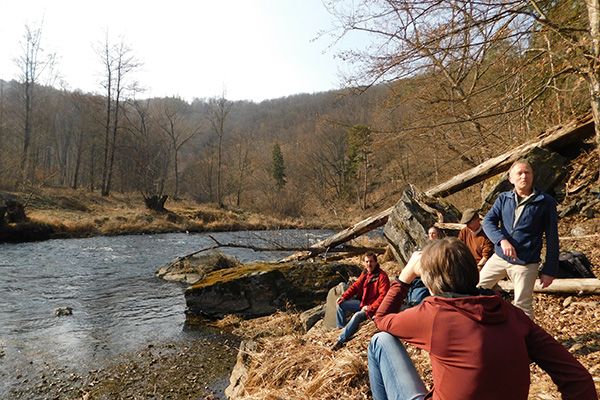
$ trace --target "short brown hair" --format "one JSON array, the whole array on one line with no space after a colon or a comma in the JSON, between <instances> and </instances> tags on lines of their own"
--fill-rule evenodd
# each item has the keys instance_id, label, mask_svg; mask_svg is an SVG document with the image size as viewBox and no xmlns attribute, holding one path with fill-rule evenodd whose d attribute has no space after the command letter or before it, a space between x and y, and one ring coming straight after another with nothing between
<instances>
[{"instance_id":1,"label":"short brown hair","mask_svg":"<svg viewBox=\"0 0 600 400\"><path fill-rule=\"evenodd\" d=\"M475 260L468 248L462 241L452 237L449 237L432 242L424 248L421 259L420 271L421 277L425 285L434 295L449 292L465 294L477 294L476 286L479 279L479 275Z\"/></svg>"}]
</instances>

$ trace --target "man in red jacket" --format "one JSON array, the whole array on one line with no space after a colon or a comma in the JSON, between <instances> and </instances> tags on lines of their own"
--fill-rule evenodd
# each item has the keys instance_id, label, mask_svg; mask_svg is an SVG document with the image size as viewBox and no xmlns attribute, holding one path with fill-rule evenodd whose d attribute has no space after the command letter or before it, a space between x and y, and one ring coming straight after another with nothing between
<instances>
[{"instance_id":1,"label":"man in red jacket","mask_svg":"<svg viewBox=\"0 0 600 400\"><path fill-rule=\"evenodd\" d=\"M369 377L374 400L389 399L480 400L527 400L530 382L529 363L534 362L549 374L562 396L562 400L598 400L591 375L562 345L535 323L522 311L489 290L477 290L478 272L474 258L465 244L452 237L431 243L423 251L420 263L409 263L402 271L397 281L393 283L376 314L374 320L380 332L372 338L368 351ZM400 339L427 351L430 357L433 380L433 390L427 391ZM418 274L432 294L418 306L399 312L410 283Z\"/></svg>"},{"instance_id":2,"label":"man in red jacket","mask_svg":"<svg viewBox=\"0 0 600 400\"><path fill-rule=\"evenodd\" d=\"M337 302L337 312L336 319L338 328L344 328L341 333L336 343L332 346L332 350L336 350L342 347L345 342L351 338L354 333L358 330L360 324L368 318L374 315L382 301L390 286L388 275L379 266L376 255L371 252L367 252L363 257L363 265L365 269L359 277L342 295ZM347 325L346 324L346 312L355 312ZM360 300L353 298L358 295Z\"/></svg>"}]
</instances>

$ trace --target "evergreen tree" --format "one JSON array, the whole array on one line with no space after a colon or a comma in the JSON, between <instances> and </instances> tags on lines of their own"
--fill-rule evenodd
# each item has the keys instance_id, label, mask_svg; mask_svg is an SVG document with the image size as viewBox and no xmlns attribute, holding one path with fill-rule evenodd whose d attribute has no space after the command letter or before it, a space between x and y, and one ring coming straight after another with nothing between
<instances>
[{"instance_id":1,"label":"evergreen tree","mask_svg":"<svg viewBox=\"0 0 600 400\"><path fill-rule=\"evenodd\" d=\"M286 184L286 179L284 159L279 144L275 143L273 147L272 156L272 175L276 183L277 190L281 190Z\"/></svg>"},{"instance_id":2,"label":"evergreen tree","mask_svg":"<svg viewBox=\"0 0 600 400\"><path fill-rule=\"evenodd\" d=\"M369 155L371 154L372 136L372 132L370 127L363 125L355 125L348 130L348 156L349 166L348 171L355 179L360 180L362 177L362 193L359 189L359 197L362 209L366 209L367 205L367 198L369 182L368 180L369 160Z\"/></svg>"}]
</instances>

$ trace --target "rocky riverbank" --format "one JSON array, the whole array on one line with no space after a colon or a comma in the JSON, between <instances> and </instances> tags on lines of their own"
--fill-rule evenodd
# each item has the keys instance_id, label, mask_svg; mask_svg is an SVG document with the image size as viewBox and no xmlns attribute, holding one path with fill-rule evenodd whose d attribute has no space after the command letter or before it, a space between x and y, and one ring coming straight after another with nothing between
<instances>
[{"instance_id":1,"label":"rocky riverbank","mask_svg":"<svg viewBox=\"0 0 600 400\"><path fill-rule=\"evenodd\" d=\"M239 342L236 337L223 331L223 336L218 340L197 339L176 341L167 343L149 344L144 348L134 353L123 355L106 367L75 373L63 368L48 368L33 380L21 379L19 385L11 391L8 398L15 400L103 400L126 399L224 399L223 390L229 382L229 375L235 362Z\"/></svg>"}]
</instances>

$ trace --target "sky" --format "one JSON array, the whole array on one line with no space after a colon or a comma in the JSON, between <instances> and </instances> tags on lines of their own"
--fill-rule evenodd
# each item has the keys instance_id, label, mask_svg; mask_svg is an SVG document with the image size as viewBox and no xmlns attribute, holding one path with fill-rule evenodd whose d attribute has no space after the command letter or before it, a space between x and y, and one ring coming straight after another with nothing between
<instances>
[{"instance_id":1,"label":"sky","mask_svg":"<svg viewBox=\"0 0 600 400\"><path fill-rule=\"evenodd\" d=\"M177 96L189 101L195 98L219 97L224 92L227 99L260 101L300 93L311 93L341 88L342 75L350 67L334 55L345 45L342 41L332 48L333 38L329 35L318 37L320 32L332 30L334 19L327 11L320 0L106 0L0 0L0 80L18 79L19 71L14 60L23 53L22 44L26 24L32 28L42 26L42 47L45 53L56 53L56 72L67 89L102 94L102 61L97 51L108 37L110 42L123 41L142 64L134 76L145 90L141 97Z\"/></svg>"}]
</instances>

